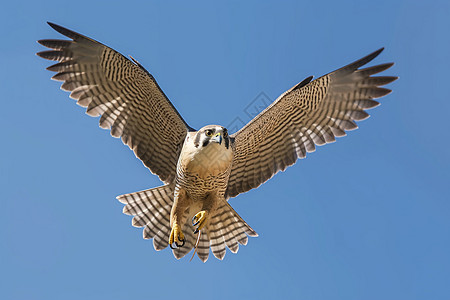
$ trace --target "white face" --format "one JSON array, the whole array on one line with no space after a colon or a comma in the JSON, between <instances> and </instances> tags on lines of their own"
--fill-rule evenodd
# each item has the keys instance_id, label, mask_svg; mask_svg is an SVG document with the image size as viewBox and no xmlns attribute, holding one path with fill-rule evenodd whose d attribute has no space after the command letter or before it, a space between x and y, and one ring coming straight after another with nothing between
<instances>
[{"instance_id":1,"label":"white face","mask_svg":"<svg viewBox=\"0 0 450 300\"><path fill-rule=\"evenodd\" d=\"M216 125L209 125L204 127L197 132L188 134L182 151L183 153L181 162L186 170L200 174L208 174L215 175L224 171L227 170L231 163L233 155L230 139L226 128Z\"/></svg>"},{"instance_id":2,"label":"white face","mask_svg":"<svg viewBox=\"0 0 450 300\"><path fill-rule=\"evenodd\" d=\"M226 148L229 149L230 145L230 141L227 129L221 126L217 125L208 125L199 130L195 136L193 141L196 148L204 148L210 145L217 144Z\"/></svg>"}]
</instances>

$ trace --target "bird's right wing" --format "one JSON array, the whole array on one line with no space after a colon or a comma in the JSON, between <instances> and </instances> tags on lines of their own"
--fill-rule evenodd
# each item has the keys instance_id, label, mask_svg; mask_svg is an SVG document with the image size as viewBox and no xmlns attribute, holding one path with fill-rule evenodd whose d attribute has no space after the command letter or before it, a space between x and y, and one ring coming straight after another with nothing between
<instances>
[{"instance_id":1,"label":"bird's right wing","mask_svg":"<svg viewBox=\"0 0 450 300\"><path fill-rule=\"evenodd\" d=\"M121 137L122 141L132 149L137 157L155 174L165 183L171 183L175 178L177 161L187 132L192 129L185 122L160 88L152 75L145 70L138 62L130 60L114 50L94 40L50 22L50 27L73 40L40 40L39 43L54 50L44 51L37 53L40 57L60 62L47 68L58 73L51 78L63 82L61 89L71 92L70 97L77 100L79 105L87 108L87 114L94 116L100 116L100 127L111 130L112 137Z\"/></svg>"},{"instance_id":2,"label":"bird's right wing","mask_svg":"<svg viewBox=\"0 0 450 300\"><path fill-rule=\"evenodd\" d=\"M284 169L296 162L298 158L304 158L307 152L315 152L315 145L321 145L335 141L335 137L345 136L345 130L352 130L358 128L354 121L364 120L369 116L365 110L377 106L379 103L372 99L381 97L389 93L389 89L379 87L398 79L391 76L371 76L387 69L394 64L388 63L362 69L358 69L373 59L384 49L381 49L357 61L313 81L309 77L283 94L273 103L235 134L231 135L234 154L230 176L226 193L226 197L232 197L257 187L266 181L279 171Z\"/></svg>"}]
</instances>

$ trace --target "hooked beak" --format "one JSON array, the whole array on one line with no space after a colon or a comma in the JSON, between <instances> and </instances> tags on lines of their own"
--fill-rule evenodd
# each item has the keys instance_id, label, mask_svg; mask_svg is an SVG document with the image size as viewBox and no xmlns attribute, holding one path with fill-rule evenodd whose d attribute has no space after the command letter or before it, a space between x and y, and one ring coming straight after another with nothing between
<instances>
[{"instance_id":1,"label":"hooked beak","mask_svg":"<svg viewBox=\"0 0 450 300\"><path fill-rule=\"evenodd\" d=\"M215 141L215 142L219 143L220 146L222 142L222 137L221 133L216 133L212 139L211 137L211 141Z\"/></svg>"}]
</instances>

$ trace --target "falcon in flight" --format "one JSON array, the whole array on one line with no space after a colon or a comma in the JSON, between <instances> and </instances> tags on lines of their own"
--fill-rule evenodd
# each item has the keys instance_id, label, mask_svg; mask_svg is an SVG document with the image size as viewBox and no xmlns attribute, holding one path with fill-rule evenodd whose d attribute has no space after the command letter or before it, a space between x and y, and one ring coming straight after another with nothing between
<instances>
[{"instance_id":1,"label":"falcon in flight","mask_svg":"<svg viewBox=\"0 0 450 300\"><path fill-rule=\"evenodd\" d=\"M218 125L209 125L197 130L187 124L163 92L152 75L133 58L129 59L112 49L92 39L52 23L47 23L55 30L71 40L44 39L37 42L51 49L37 53L40 57L58 62L46 69L56 72L52 79L63 82L61 88L70 92L70 96L92 116L100 116L99 126L110 130L113 137L121 138L152 173L157 175L165 185L116 197L125 205L123 212L133 216L132 226L143 227L143 239L153 239L154 248L159 251L170 245L176 258L181 258L194 248L199 258L204 262L208 259L210 247L215 258L224 259L227 246L231 252L236 253L240 244L247 245L248 236L257 236L256 232L240 217L228 203L228 199L257 187L307 154L314 151L316 146L334 142L336 137L346 136L346 131L357 129L355 122L369 118L366 110L380 105L375 99L392 92L380 86L393 82L398 77L388 76L371 76L392 67L393 62L361 68L380 54L382 48L348 65L315 80L308 77L278 97L274 102L236 133L229 134L225 127Z\"/></svg>"}]
</instances>

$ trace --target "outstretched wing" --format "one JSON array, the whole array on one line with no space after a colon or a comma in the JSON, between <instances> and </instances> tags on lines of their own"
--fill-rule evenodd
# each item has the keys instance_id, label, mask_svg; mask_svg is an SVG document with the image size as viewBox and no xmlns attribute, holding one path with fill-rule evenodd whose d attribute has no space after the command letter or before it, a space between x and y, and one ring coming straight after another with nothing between
<instances>
[{"instance_id":1,"label":"outstretched wing","mask_svg":"<svg viewBox=\"0 0 450 300\"><path fill-rule=\"evenodd\" d=\"M78 101L77 104L87 108L87 114L94 116L100 116L100 127L111 130L112 137L121 137L122 141L132 149L137 157L155 174L164 182L171 183L175 178L177 162L187 131L192 130L182 118L160 88L152 75L145 70L138 62L130 60L114 50L92 39L52 23L48 23L53 29L73 40L40 40L39 43L54 50L44 51L37 53L40 57L60 62L47 68L47 69L58 73L51 78L63 82L61 89L71 92L70 97Z\"/></svg>"},{"instance_id":2,"label":"outstretched wing","mask_svg":"<svg viewBox=\"0 0 450 300\"><path fill-rule=\"evenodd\" d=\"M298 158L304 158L307 152L315 152L315 145L321 145L335 141L335 137L346 136L345 130L355 130L357 126L354 121L364 120L369 116L365 110L380 105L374 99L389 94L391 90L380 87L397 79L397 77L385 76L376 77L371 75L381 72L391 67L393 63L383 64L363 69L358 69L380 55L381 49L357 61L313 81L309 77L283 94L272 104L236 133L232 135L234 151L234 156L226 196L232 197L257 187L269 179L276 173L295 163Z\"/></svg>"}]
</instances>

